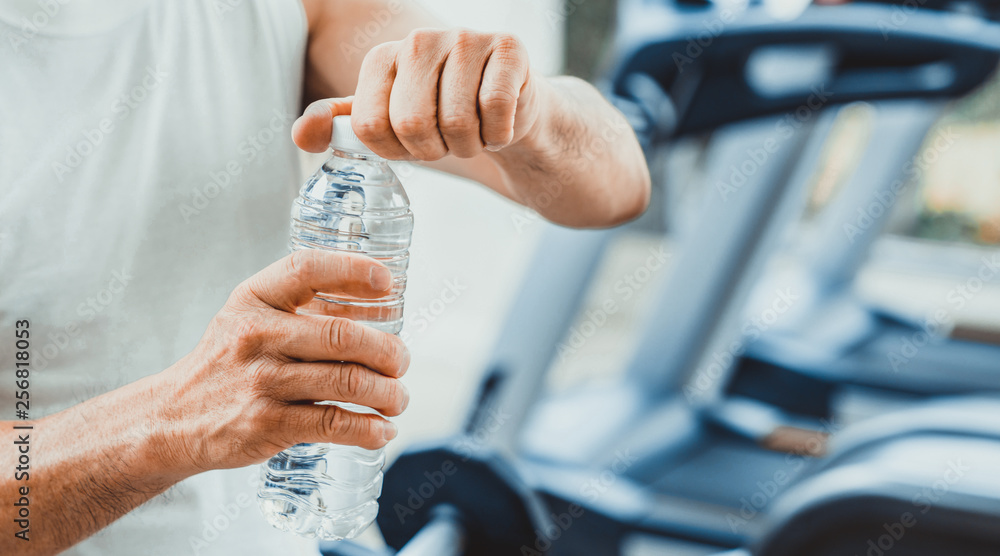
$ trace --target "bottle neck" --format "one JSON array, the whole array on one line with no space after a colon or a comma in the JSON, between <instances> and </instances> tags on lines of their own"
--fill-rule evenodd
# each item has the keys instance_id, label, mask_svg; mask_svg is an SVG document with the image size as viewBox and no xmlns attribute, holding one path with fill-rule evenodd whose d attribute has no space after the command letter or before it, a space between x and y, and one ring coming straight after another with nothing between
<instances>
[{"instance_id":1,"label":"bottle neck","mask_svg":"<svg viewBox=\"0 0 1000 556\"><path fill-rule=\"evenodd\" d=\"M398 179L388 161L383 158L373 154L335 147L322 168L325 173L341 183L368 186L400 186Z\"/></svg>"},{"instance_id":2,"label":"bottle neck","mask_svg":"<svg viewBox=\"0 0 1000 556\"><path fill-rule=\"evenodd\" d=\"M344 150L334 147L332 149L333 155L342 158L353 160L370 162L374 164L387 164L387 160L375 154Z\"/></svg>"}]
</instances>

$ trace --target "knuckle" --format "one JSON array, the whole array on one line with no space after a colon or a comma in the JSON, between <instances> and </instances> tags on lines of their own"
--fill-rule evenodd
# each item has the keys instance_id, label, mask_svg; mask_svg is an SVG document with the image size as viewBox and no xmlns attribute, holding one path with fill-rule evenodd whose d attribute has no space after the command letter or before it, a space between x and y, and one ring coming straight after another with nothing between
<instances>
[{"instance_id":1,"label":"knuckle","mask_svg":"<svg viewBox=\"0 0 1000 556\"><path fill-rule=\"evenodd\" d=\"M261 340L263 334L258 320L250 318L240 318L232 326L232 337L235 343L240 346L254 346Z\"/></svg>"},{"instance_id":2,"label":"knuckle","mask_svg":"<svg viewBox=\"0 0 1000 556\"><path fill-rule=\"evenodd\" d=\"M333 351L339 351L344 349L357 341L358 333L354 324L349 320L337 317L331 317L323 326L323 336L329 348Z\"/></svg>"},{"instance_id":3,"label":"knuckle","mask_svg":"<svg viewBox=\"0 0 1000 556\"><path fill-rule=\"evenodd\" d=\"M286 257L284 270L286 274L298 278L308 278L314 267L316 254L310 250L297 250Z\"/></svg>"},{"instance_id":4,"label":"knuckle","mask_svg":"<svg viewBox=\"0 0 1000 556\"><path fill-rule=\"evenodd\" d=\"M369 280L369 260L368 256L359 255L342 252L336 252L337 262L338 263L337 270L340 274L343 280L354 279L365 280Z\"/></svg>"},{"instance_id":5,"label":"knuckle","mask_svg":"<svg viewBox=\"0 0 1000 556\"><path fill-rule=\"evenodd\" d=\"M340 434L340 432L343 427L343 422L344 418L339 407L333 406L323 406L323 415L317 424L319 428L318 433L321 438L333 438Z\"/></svg>"},{"instance_id":6,"label":"knuckle","mask_svg":"<svg viewBox=\"0 0 1000 556\"><path fill-rule=\"evenodd\" d=\"M420 58L440 41L443 32L435 29L414 29L407 35L403 41L403 51L408 58Z\"/></svg>"},{"instance_id":7,"label":"knuckle","mask_svg":"<svg viewBox=\"0 0 1000 556\"><path fill-rule=\"evenodd\" d=\"M419 137L428 135L434 128L437 122L430 114L413 113L401 117L397 120L393 122L393 128L397 135L404 137Z\"/></svg>"},{"instance_id":8,"label":"knuckle","mask_svg":"<svg viewBox=\"0 0 1000 556\"><path fill-rule=\"evenodd\" d=\"M335 438L348 435L350 428L350 420L346 410L336 406L324 406L324 412L319 424L320 429L319 434L325 438Z\"/></svg>"},{"instance_id":9,"label":"knuckle","mask_svg":"<svg viewBox=\"0 0 1000 556\"><path fill-rule=\"evenodd\" d=\"M250 414L249 421L251 425L253 432L264 435L268 435L280 432L282 430L285 420L277 409L279 405L269 402L254 404L249 412Z\"/></svg>"},{"instance_id":10,"label":"knuckle","mask_svg":"<svg viewBox=\"0 0 1000 556\"><path fill-rule=\"evenodd\" d=\"M517 98L513 92L503 88L493 88L480 94L479 101L481 108L485 111L491 111L506 110L516 106Z\"/></svg>"},{"instance_id":11,"label":"knuckle","mask_svg":"<svg viewBox=\"0 0 1000 556\"><path fill-rule=\"evenodd\" d=\"M295 431L301 431L301 423L292 415L287 415L283 410L284 406L264 399L256 399L242 408L242 418L232 434L233 450L242 453L248 454L257 452L262 442L273 442L290 445L294 444L295 437L286 442L286 436L296 437Z\"/></svg>"},{"instance_id":12,"label":"knuckle","mask_svg":"<svg viewBox=\"0 0 1000 556\"><path fill-rule=\"evenodd\" d=\"M237 306L248 305L256 296L254 290L254 284L257 279L256 277L251 277L241 283L234 288L229 297L226 304L230 306Z\"/></svg>"},{"instance_id":13,"label":"knuckle","mask_svg":"<svg viewBox=\"0 0 1000 556\"><path fill-rule=\"evenodd\" d=\"M344 372L345 395L353 400L361 400L366 398L370 395L373 386L373 382L372 378L367 370L360 366L355 364L349 364Z\"/></svg>"},{"instance_id":14,"label":"knuckle","mask_svg":"<svg viewBox=\"0 0 1000 556\"><path fill-rule=\"evenodd\" d=\"M460 137L466 137L474 134L478 134L479 128L478 120L474 112L460 109L456 107L449 107L443 111L439 118L439 127L443 134Z\"/></svg>"},{"instance_id":15,"label":"knuckle","mask_svg":"<svg viewBox=\"0 0 1000 556\"><path fill-rule=\"evenodd\" d=\"M391 62L400 46L400 41L389 41L374 46L365 56L362 63L362 68L368 68L373 64L383 64Z\"/></svg>"},{"instance_id":16,"label":"knuckle","mask_svg":"<svg viewBox=\"0 0 1000 556\"><path fill-rule=\"evenodd\" d=\"M247 368L247 379L250 385L250 389L253 395L258 398L271 398L274 392L274 388L269 378L269 374L267 366L261 361L256 361Z\"/></svg>"},{"instance_id":17,"label":"knuckle","mask_svg":"<svg viewBox=\"0 0 1000 556\"><path fill-rule=\"evenodd\" d=\"M494 52L503 55L509 55L517 57L523 52L524 46L521 40L515 35L508 33L499 33L494 36L493 46L494 44Z\"/></svg>"},{"instance_id":18,"label":"knuckle","mask_svg":"<svg viewBox=\"0 0 1000 556\"><path fill-rule=\"evenodd\" d=\"M394 355L397 351L394 344L397 340L394 335L384 332L380 332L372 338L372 343L375 351L379 356L376 364L380 367L375 371L394 371L393 367Z\"/></svg>"},{"instance_id":19,"label":"knuckle","mask_svg":"<svg viewBox=\"0 0 1000 556\"><path fill-rule=\"evenodd\" d=\"M264 320L249 315L230 321L230 337L231 355L242 361L250 361L258 359L263 355L274 334L264 323Z\"/></svg>"},{"instance_id":20,"label":"knuckle","mask_svg":"<svg viewBox=\"0 0 1000 556\"><path fill-rule=\"evenodd\" d=\"M372 115L357 117L352 115L352 128L355 134L364 142L369 142L378 140L391 132L392 128L389 118L385 116Z\"/></svg>"},{"instance_id":21,"label":"knuckle","mask_svg":"<svg viewBox=\"0 0 1000 556\"><path fill-rule=\"evenodd\" d=\"M395 416L399 415L406 409L407 401L407 397L404 386L397 381L390 379L391 381L386 394L385 414L389 416Z\"/></svg>"},{"instance_id":22,"label":"knuckle","mask_svg":"<svg viewBox=\"0 0 1000 556\"><path fill-rule=\"evenodd\" d=\"M483 35L474 31L467 29L459 29L454 32L452 52L464 53L479 48L482 43Z\"/></svg>"}]
</instances>

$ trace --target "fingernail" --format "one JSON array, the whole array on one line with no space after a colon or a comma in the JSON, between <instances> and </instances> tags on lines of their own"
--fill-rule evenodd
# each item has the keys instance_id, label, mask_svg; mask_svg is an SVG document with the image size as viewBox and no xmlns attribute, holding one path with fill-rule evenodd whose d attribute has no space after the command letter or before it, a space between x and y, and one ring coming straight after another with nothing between
<instances>
[{"instance_id":1,"label":"fingernail","mask_svg":"<svg viewBox=\"0 0 1000 556\"><path fill-rule=\"evenodd\" d=\"M373 288L378 291L383 291L389 289L392 284L392 277L391 273L387 268L379 266L372 266L370 273L370 281Z\"/></svg>"},{"instance_id":2,"label":"fingernail","mask_svg":"<svg viewBox=\"0 0 1000 556\"><path fill-rule=\"evenodd\" d=\"M389 421L384 421L383 426L383 435L385 440L389 441L393 439L397 436L398 432L397 426L393 423Z\"/></svg>"},{"instance_id":3,"label":"fingernail","mask_svg":"<svg viewBox=\"0 0 1000 556\"><path fill-rule=\"evenodd\" d=\"M490 143L485 146L485 149L491 152L497 152L503 149L505 147L502 145Z\"/></svg>"},{"instance_id":4,"label":"fingernail","mask_svg":"<svg viewBox=\"0 0 1000 556\"><path fill-rule=\"evenodd\" d=\"M406 411L405 410L408 406L408 404L410 400L410 395L408 390L404 385L403 387L404 401L403 403L402 410Z\"/></svg>"},{"instance_id":5,"label":"fingernail","mask_svg":"<svg viewBox=\"0 0 1000 556\"><path fill-rule=\"evenodd\" d=\"M411 359L410 353L408 349L404 348L403 360L401 364L398 372L396 377L401 377L407 372Z\"/></svg>"}]
</instances>

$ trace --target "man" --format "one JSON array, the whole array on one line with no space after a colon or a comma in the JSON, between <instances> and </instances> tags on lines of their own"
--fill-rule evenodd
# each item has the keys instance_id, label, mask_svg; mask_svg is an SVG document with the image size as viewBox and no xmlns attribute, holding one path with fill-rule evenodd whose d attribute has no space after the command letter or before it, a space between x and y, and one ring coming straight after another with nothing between
<instances>
[{"instance_id":1,"label":"man","mask_svg":"<svg viewBox=\"0 0 1000 556\"><path fill-rule=\"evenodd\" d=\"M296 156L286 132L303 99L311 102L291 129L295 144L319 153L328 147L332 115L351 114L356 134L377 153L390 159L410 159L475 180L559 223L579 227L616 225L640 214L648 203L649 179L641 150L622 117L588 85L572 78L545 78L532 71L523 45L510 34L445 29L408 3L393 0L236 0L15 0L0 10L0 249L0 357L8 421L0 424L3 447L0 480L0 554L316 554L316 544L264 526L252 500L256 475L249 467L298 442L333 442L379 448L397 434L389 421L308 402L327 399L351 401L395 417L409 398L400 381L410 358L400 339L343 319L295 314L318 290L378 298L390 288L388 269L366 257L303 251L276 261L285 250L289 201L296 178ZM16 416L15 397L31 408Z\"/></svg>"}]
</instances>

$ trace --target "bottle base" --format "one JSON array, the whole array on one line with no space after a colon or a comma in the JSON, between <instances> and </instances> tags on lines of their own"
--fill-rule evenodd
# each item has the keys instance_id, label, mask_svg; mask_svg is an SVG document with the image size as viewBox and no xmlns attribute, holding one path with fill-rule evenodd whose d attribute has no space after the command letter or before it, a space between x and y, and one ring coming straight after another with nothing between
<instances>
[{"instance_id":1,"label":"bottle base","mask_svg":"<svg viewBox=\"0 0 1000 556\"><path fill-rule=\"evenodd\" d=\"M333 515L320 515L308 508L302 507L294 501L281 496L268 496L258 495L258 505L267 522L277 529L308 538L317 538L325 540L341 540L353 538L360 534L373 523L378 511L378 501L372 501Z\"/></svg>"}]
</instances>

